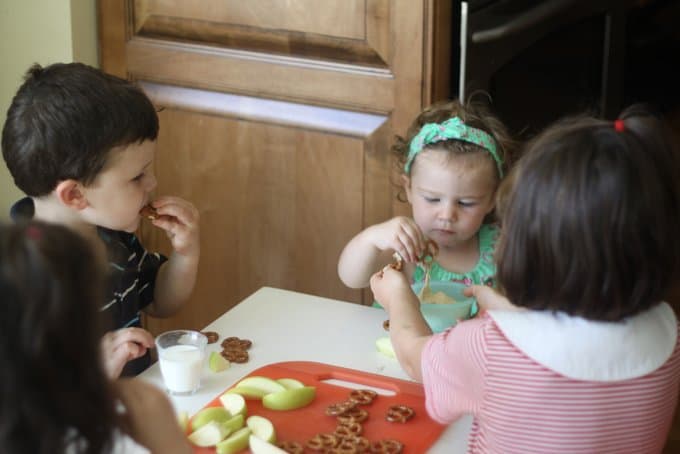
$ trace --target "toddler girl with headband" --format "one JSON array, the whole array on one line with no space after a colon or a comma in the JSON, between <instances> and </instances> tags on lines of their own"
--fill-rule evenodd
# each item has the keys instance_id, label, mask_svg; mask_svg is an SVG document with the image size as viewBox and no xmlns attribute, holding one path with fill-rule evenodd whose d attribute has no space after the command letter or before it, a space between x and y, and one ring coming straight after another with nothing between
<instances>
[{"instance_id":1,"label":"toddler girl with headband","mask_svg":"<svg viewBox=\"0 0 680 454\"><path fill-rule=\"evenodd\" d=\"M428 287L438 282L458 283L464 286L475 284L493 285L495 272L493 253L498 230L492 221L495 191L507 170L508 159L513 142L503 124L480 104L451 101L431 106L423 111L410 126L405 138L399 138L393 148L398 168L399 200L405 195L412 208L412 217L398 216L367 228L351 239L342 252L338 266L339 276L346 285L353 288L363 288L368 286L371 275L393 261L395 251L403 262L403 271L412 285L423 295ZM450 317L451 304L424 304L423 308L433 329L439 331L451 325L458 317Z\"/></svg>"}]
</instances>

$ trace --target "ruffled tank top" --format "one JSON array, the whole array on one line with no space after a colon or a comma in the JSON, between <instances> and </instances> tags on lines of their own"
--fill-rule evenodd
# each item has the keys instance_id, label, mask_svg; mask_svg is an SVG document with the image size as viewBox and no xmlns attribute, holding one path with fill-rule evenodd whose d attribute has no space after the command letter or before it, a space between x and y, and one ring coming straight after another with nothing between
<instances>
[{"instance_id":1,"label":"ruffled tank top","mask_svg":"<svg viewBox=\"0 0 680 454\"><path fill-rule=\"evenodd\" d=\"M470 271L462 274L449 271L440 266L435 260L431 263L430 282L441 281L449 281L458 282L467 285L487 285L495 287L495 280L496 268L493 256L495 247L499 232L498 226L489 224L483 224L478 232L479 250L479 259L475 267ZM425 277L425 269L419 262L414 269L412 284L423 282Z\"/></svg>"}]
</instances>

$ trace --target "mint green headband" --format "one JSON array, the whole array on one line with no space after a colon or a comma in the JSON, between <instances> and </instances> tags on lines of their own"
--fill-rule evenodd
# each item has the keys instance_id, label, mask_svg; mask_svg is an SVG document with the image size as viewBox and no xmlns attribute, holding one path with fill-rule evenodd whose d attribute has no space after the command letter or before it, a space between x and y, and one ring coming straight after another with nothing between
<instances>
[{"instance_id":1,"label":"mint green headband","mask_svg":"<svg viewBox=\"0 0 680 454\"><path fill-rule=\"evenodd\" d=\"M466 126L459 117L454 117L440 124L434 123L428 123L422 126L419 132L411 141L407 158L404 168L406 174L409 174L412 163L418 153L421 152L426 145L433 144L442 141L453 139L475 144L487 150L493 158L497 166L500 177L503 178L502 161L497 152L497 147L494 138L489 134L481 130L472 127Z\"/></svg>"}]
</instances>

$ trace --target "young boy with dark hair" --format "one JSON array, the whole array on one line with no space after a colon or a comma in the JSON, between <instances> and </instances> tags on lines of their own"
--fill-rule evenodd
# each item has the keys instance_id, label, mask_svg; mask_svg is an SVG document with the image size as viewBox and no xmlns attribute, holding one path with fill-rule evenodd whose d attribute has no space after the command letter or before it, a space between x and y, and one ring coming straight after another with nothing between
<instances>
[{"instance_id":1,"label":"young boy with dark hair","mask_svg":"<svg viewBox=\"0 0 680 454\"><path fill-rule=\"evenodd\" d=\"M79 63L58 63L43 68L36 64L29 69L9 108L2 133L2 154L16 185L28 195L11 207L13 219L31 218L67 226L89 239L97 252L108 257L110 286L102 312L110 317L112 329L102 340L103 357L108 374L116 378L125 367L124 375L139 373L151 363L148 348L153 347L153 337L141 327L139 310L156 317L172 316L189 298L195 283L200 251L198 210L189 202L176 197L164 196L151 201L151 194L157 183L152 169L159 125L156 110L143 91L130 82ZM157 211L152 223L166 232L175 252L168 258L145 250L134 234L140 223L140 211L149 204Z\"/></svg>"}]
</instances>

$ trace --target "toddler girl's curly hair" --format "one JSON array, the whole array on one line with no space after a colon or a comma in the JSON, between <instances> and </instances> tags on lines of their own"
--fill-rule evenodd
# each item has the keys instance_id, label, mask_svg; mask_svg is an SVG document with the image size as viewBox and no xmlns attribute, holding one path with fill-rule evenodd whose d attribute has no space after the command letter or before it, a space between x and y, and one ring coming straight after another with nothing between
<instances>
[{"instance_id":1,"label":"toddler girl's curly hair","mask_svg":"<svg viewBox=\"0 0 680 454\"><path fill-rule=\"evenodd\" d=\"M505 125L487 108L487 104L472 97L464 104L457 100L442 101L431 105L423 110L410 125L404 137L397 136L391 149L394 167L393 183L398 188L397 199L403 202L406 201L403 185L402 177L407 174L404 168L408 157L410 144L413 139L425 124L432 123L441 123L452 118L457 117L461 119L465 125L484 131L491 135L497 143L497 152L502 164L503 175L506 174L512 163L517 145ZM483 152L487 154L488 159L493 161L493 157L485 150L478 145L455 139L450 139L425 146L425 149L447 150L454 154L478 153ZM497 173L498 184L503 177Z\"/></svg>"}]
</instances>

